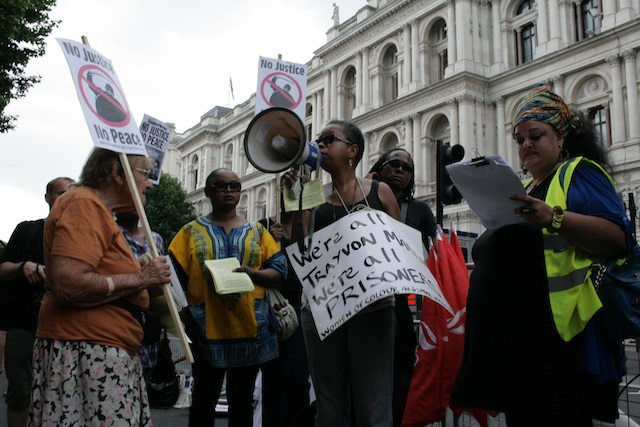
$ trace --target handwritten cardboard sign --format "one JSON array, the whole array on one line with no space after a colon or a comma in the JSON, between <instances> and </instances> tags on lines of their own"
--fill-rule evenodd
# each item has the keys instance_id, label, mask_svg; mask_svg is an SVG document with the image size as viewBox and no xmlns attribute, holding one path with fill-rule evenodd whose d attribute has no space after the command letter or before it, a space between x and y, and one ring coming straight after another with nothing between
<instances>
[{"instance_id":1,"label":"handwritten cardboard sign","mask_svg":"<svg viewBox=\"0 0 640 427\"><path fill-rule=\"evenodd\" d=\"M313 315L320 339L323 340L339 327L372 303L395 294L417 294L426 296L452 311L433 276L422 258L422 240L420 232L392 218L382 211L365 209L350 214L313 234L311 243L307 238L308 250L302 253L296 243L286 248L290 262L302 285L303 295Z\"/></svg>"}]
</instances>

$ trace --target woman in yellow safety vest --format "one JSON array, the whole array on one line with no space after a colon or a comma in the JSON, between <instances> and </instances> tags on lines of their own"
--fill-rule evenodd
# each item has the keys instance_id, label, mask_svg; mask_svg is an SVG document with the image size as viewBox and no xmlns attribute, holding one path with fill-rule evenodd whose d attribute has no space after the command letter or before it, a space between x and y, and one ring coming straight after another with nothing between
<instances>
[{"instance_id":1,"label":"woman in yellow safety vest","mask_svg":"<svg viewBox=\"0 0 640 427\"><path fill-rule=\"evenodd\" d=\"M523 170L532 174L526 185L527 195L512 196L520 204L514 211L524 222L485 231L473 248L475 268L472 274L468 300L464 360L456 380L451 400L454 405L505 412L508 426L591 426L593 417L612 422L617 416L617 386L625 370L620 344L600 335L595 320L601 304L590 280L590 267L594 257L624 257L633 245L632 228L611 178L603 168L607 165L606 154L588 123L573 113L561 98L546 85L539 85L519 104L513 122L513 132Z\"/></svg>"}]
</instances>

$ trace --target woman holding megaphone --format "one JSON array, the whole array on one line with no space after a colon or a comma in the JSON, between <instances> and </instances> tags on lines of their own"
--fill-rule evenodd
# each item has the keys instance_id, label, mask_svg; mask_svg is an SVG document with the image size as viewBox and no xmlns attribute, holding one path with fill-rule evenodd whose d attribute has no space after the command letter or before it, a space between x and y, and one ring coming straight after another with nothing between
<instances>
[{"instance_id":1,"label":"woman holding megaphone","mask_svg":"<svg viewBox=\"0 0 640 427\"><path fill-rule=\"evenodd\" d=\"M386 297L368 306L352 317L322 341L319 337L313 317L303 295L302 325L307 349L310 370L317 398L316 427L330 427L346 425L352 417L360 425L388 427L392 425L393 368L395 329L394 296ZM375 209L384 211L395 219L400 219L400 212L394 193L386 183L356 177L355 168L363 155L364 139L360 129L351 122L332 120L321 132L316 142L322 155L321 168L331 175L331 182L324 185L325 202L314 211L315 228L320 229L359 209ZM297 174L289 172L282 176L285 183L291 186L297 179ZM311 219L309 215L305 224L307 229ZM354 412L351 417L351 406Z\"/></svg>"}]
</instances>

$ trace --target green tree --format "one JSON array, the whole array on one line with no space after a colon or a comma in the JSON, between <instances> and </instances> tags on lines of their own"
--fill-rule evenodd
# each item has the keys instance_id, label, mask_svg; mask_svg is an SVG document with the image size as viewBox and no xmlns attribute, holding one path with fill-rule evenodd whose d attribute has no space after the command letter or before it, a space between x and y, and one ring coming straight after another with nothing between
<instances>
[{"instance_id":1,"label":"green tree","mask_svg":"<svg viewBox=\"0 0 640 427\"><path fill-rule=\"evenodd\" d=\"M60 21L51 20L48 15L52 7L56 5L56 0L0 0L0 65L1 69L0 78L0 133L5 133L15 127L16 116L4 114L5 110L11 100L23 97L32 86L40 81L41 77L33 75L28 77L25 73L25 68L30 59L41 56L45 53L45 39Z\"/></svg>"},{"instance_id":2,"label":"green tree","mask_svg":"<svg viewBox=\"0 0 640 427\"><path fill-rule=\"evenodd\" d=\"M163 173L160 178L160 182L149 192L146 210L148 220L151 229L161 235L167 248L171 240L180 229L184 225L195 218L194 210L191 204L186 199L187 194L175 177Z\"/></svg>"},{"instance_id":3,"label":"green tree","mask_svg":"<svg viewBox=\"0 0 640 427\"><path fill-rule=\"evenodd\" d=\"M51 20L48 15L52 7L56 5L56 0L0 0L0 65L1 69L0 78L0 133L5 133L15 127L16 116L9 115L4 113L6 107L12 99L22 98L33 85L40 82L40 76L28 76L24 73L29 59L44 55L45 47L45 39L60 22Z\"/></svg>"}]
</instances>

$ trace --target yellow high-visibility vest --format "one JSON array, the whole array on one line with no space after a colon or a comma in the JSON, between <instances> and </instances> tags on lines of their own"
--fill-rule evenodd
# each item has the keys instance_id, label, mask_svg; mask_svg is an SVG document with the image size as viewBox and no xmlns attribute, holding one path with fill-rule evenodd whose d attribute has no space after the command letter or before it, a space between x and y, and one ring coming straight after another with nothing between
<instances>
[{"instance_id":1,"label":"yellow high-visibility vest","mask_svg":"<svg viewBox=\"0 0 640 427\"><path fill-rule=\"evenodd\" d=\"M560 336L564 341L569 341L583 331L589 321L602 306L599 298L591 281L591 269L592 259L589 254L574 245L559 234L549 233L547 229L543 229L543 243L550 304L555 325ZM545 201L550 206L560 206L563 210L567 210L567 197L574 171L581 161L588 162L594 165L604 173L614 187L613 180L605 170L598 164L583 157L575 157L563 162L557 170L550 184Z\"/></svg>"}]
</instances>

